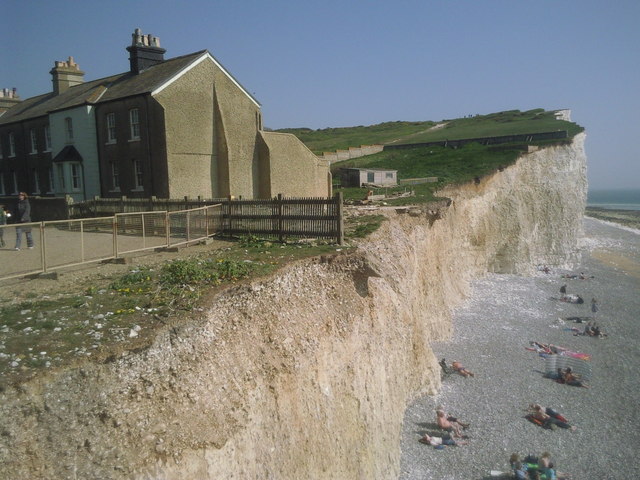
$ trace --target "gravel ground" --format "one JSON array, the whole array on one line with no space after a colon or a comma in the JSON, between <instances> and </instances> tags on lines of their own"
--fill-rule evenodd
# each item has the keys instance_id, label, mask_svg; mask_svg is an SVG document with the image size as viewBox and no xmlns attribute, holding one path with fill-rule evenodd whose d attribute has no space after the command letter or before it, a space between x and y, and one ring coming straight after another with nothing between
<instances>
[{"instance_id":1,"label":"gravel ground","mask_svg":"<svg viewBox=\"0 0 640 480\"><path fill-rule=\"evenodd\" d=\"M443 381L443 388L437 396L420 398L410 405L405 414L402 436L401 480L426 479L487 479L491 470L507 471L510 453L539 455L544 451L551 452L559 471L571 473L571 479L635 479L640 469L637 453L640 449L640 406L637 397L640 392L640 334L640 231L620 228L586 217L583 262L573 273L583 271L596 277L588 280L566 280L560 277L564 270L527 278L510 275L490 275L474 283L472 297L454 313L454 337L448 342L439 342L433 346L437 357L460 361L477 375L472 379L452 374ZM593 375L590 389L562 385L542 377L544 359L525 349L531 339L592 354ZM471 423L469 445L438 450L417 441L424 432L435 432L435 405L444 405L449 413ZM578 427L576 431L543 429L524 419L525 409L532 402L557 409ZM599 304L598 321L610 337L601 339L573 335L562 328L577 325L560 320L570 316L589 316L591 297L597 297ZM580 294L586 301L582 306L552 300L563 283L567 283L567 292Z\"/></svg>"}]
</instances>

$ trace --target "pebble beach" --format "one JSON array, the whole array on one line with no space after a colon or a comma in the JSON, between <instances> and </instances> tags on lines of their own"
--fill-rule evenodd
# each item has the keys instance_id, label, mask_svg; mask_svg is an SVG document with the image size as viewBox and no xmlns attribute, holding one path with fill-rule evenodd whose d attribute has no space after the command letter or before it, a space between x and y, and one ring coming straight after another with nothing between
<instances>
[{"instance_id":1,"label":"pebble beach","mask_svg":"<svg viewBox=\"0 0 640 480\"><path fill-rule=\"evenodd\" d=\"M474 282L471 295L454 313L452 339L432 345L437 358L461 362L476 375L466 378L456 374L446 376L438 395L421 397L408 406L404 418L401 442L401 480L464 480L497 478L489 472L509 472L509 457L512 453L540 455L544 451L550 452L558 471L569 473L572 480L599 480L636 478L640 473L640 346L640 231L585 217L585 235L581 242L583 262L572 271L553 270L548 274L541 272L531 277L490 274ZM554 344L591 355L592 377L588 389L563 385L544 377L544 358L526 349L531 341ZM435 408L442 405L448 413L470 423L468 445L437 449L417 441L425 433L436 433ZM532 402L558 410L577 428L575 432L563 429L545 429L525 420L526 408ZM608 336L604 338L575 336L568 328L585 326L566 319L574 316L591 317L590 301L596 297L599 308L595 318ZM568 292L585 298L585 304L572 304L558 301L560 287L565 284ZM592 279L568 279L561 276L581 272Z\"/></svg>"}]
</instances>

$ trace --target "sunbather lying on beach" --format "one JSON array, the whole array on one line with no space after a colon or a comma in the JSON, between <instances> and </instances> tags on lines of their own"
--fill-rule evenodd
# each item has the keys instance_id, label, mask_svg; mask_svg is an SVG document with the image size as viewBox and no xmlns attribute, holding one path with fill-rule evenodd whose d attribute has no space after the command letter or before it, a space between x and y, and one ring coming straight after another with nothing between
<instances>
[{"instance_id":1,"label":"sunbather lying on beach","mask_svg":"<svg viewBox=\"0 0 640 480\"><path fill-rule=\"evenodd\" d=\"M469 424L468 423L464 423L457 418L446 414L443 408L438 408L436 411L436 423L439 428L445 431L453 432L454 436L459 438L463 437L462 433L462 429L468 428Z\"/></svg>"},{"instance_id":2,"label":"sunbather lying on beach","mask_svg":"<svg viewBox=\"0 0 640 480\"><path fill-rule=\"evenodd\" d=\"M544 408L538 404L530 404L528 410L527 419L545 428L552 429L554 425L558 427L575 431L576 427L569 424L566 418L556 411L550 408Z\"/></svg>"},{"instance_id":3,"label":"sunbather lying on beach","mask_svg":"<svg viewBox=\"0 0 640 480\"><path fill-rule=\"evenodd\" d=\"M424 436L418 440L422 443L434 446L448 446L467 445L469 442L462 440L454 440L450 435L446 434L442 437L435 436L431 436L425 433Z\"/></svg>"},{"instance_id":4,"label":"sunbather lying on beach","mask_svg":"<svg viewBox=\"0 0 640 480\"><path fill-rule=\"evenodd\" d=\"M580 375L574 373L571 367L567 367L565 368L558 368L558 375L559 377L556 381L559 383L563 383L572 386L576 386L584 388L591 388L580 379Z\"/></svg>"},{"instance_id":5,"label":"sunbather lying on beach","mask_svg":"<svg viewBox=\"0 0 640 480\"><path fill-rule=\"evenodd\" d=\"M567 303L578 304L582 304L584 303L584 299L579 295L575 294L569 294L567 295L562 295L559 299L559 300Z\"/></svg>"},{"instance_id":6,"label":"sunbather lying on beach","mask_svg":"<svg viewBox=\"0 0 640 480\"><path fill-rule=\"evenodd\" d=\"M463 366L460 362L455 361L452 363L452 367L456 372L465 377L471 376L473 378L474 374Z\"/></svg>"},{"instance_id":7,"label":"sunbather lying on beach","mask_svg":"<svg viewBox=\"0 0 640 480\"><path fill-rule=\"evenodd\" d=\"M586 360L590 360L591 356L590 354L568 350L567 348L550 344L546 344L534 341L530 341L530 347L524 347L528 350L537 352L541 356L545 358L550 355L559 355Z\"/></svg>"},{"instance_id":8,"label":"sunbather lying on beach","mask_svg":"<svg viewBox=\"0 0 640 480\"><path fill-rule=\"evenodd\" d=\"M589 279L596 278L592 275L587 275L583 272L580 272L580 274L563 274L562 273L561 278L574 279Z\"/></svg>"},{"instance_id":9,"label":"sunbather lying on beach","mask_svg":"<svg viewBox=\"0 0 640 480\"><path fill-rule=\"evenodd\" d=\"M592 337L601 338L608 336L607 334L603 332L600 326L594 321L589 321L583 330L574 327L570 330L574 332L574 336L588 336Z\"/></svg>"},{"instance_id":10,"label":"sunbather lying on beach","mask_svg":"<svg viewBox=\"0 0 640 480\"><path fill-rule=\"evenodd\" d=\"M570 478L568 474L556 471L549 452L544 452L539 459L537 456L528 455L522 462L519 454L515 453L511 455L509 460L514 476L517 480L531 480L535 479L550 480L561 480Z\"/></svg>"}]
</instances>

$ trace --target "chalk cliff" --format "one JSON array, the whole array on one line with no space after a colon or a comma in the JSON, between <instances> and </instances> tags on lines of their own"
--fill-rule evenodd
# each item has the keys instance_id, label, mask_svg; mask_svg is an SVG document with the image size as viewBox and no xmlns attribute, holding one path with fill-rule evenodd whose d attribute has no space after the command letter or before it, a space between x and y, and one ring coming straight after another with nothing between
<instances>
[{"instance_id":1,"label":"chalk cliff","mask_svg":"<svg viewBox=\"0 0 640 480\"><path fill-rule=\"evenodd\" d=\"M451 333L450 312L467 295L470 280L488 271L530 274L537 264L568 265L577 260L577 247L586 196L586 162L583 133L571 145L552 147L523 155L516 164L477 183L445 189L451 204L416 208L402 214L392 208L379 210L388 217L378 232L359 243L356 252L307 260L291 265L271 277L229 289L209 299L201 317L181 326L163 331L148 349L129 353L104 364L87 363L0 393L0 477L14 479L218 479L222 478L297 479L397 479L399 464L399 438L405 405L419 395L439 389L439 367L429 346L432 341L445 338Z\"/></svg>"}]
</instances>

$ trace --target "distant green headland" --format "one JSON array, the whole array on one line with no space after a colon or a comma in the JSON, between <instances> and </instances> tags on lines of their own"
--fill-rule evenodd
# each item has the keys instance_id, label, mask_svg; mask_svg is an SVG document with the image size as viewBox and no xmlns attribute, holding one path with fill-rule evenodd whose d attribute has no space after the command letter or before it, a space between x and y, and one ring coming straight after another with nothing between
<instances>
[{"instance_id":1,"label":"distant green headland","mask_svg":"<svg viewBox=\"0 0 640 480\"><path fill-rule=\"evenodd\" d=\"M389 204L401 205L434 200L432 192L448 184L456 184L479 179L511 164L530 146L542 146L569 142L576 135L585 129L574 122L561 119L557 111L535 109L523 112L514 110L447 120L414 122L401 121L380 123L376 125L319 129L299 128L282 129L277 132L294 134L310 149L319 155L327 151L334 151L362 145L416 145L399 150L387 150L374 154L333 163L331 167L336 191L342 191L346 199L362 199L362 188L339 188L339 173L341 168L352 167L359 168L396 169L398 180L425 177L438 177L438 182L410 186L414 195L393 200ZM530 135L566 130L566 139L522 141L493 145L476 142L456 147L433 145L425 146L419 144L457 140L516 135ZM403 186L384 188L385 193L400 192L408 188Z\"/></svg>"}]
</instances>

